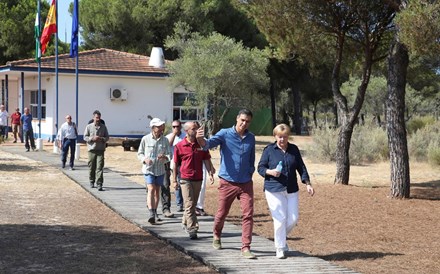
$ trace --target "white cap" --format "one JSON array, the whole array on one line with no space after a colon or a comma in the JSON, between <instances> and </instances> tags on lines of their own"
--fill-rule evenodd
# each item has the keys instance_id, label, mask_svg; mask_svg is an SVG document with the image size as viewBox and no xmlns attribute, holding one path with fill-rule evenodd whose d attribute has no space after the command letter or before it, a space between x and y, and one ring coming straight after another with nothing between
<instances>
[{"instance_id":1,"label":"white cap","mask_svg":"<svg viewBox=\"0 0 440 274\"><path fill-rule=\"evenodd\" d=\"M158 118L153 118L150 122L150 127L157 126L157 127L163 125L165 122L161 120Z\"/></svg>"}]
</instances>

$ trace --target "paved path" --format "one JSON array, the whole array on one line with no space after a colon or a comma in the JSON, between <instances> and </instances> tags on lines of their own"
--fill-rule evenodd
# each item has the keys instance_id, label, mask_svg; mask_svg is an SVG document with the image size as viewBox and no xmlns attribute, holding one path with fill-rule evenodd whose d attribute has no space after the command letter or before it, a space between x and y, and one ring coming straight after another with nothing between
<instances>
[{"instance_id":1,"label":"paved path","mask_svg":"<svg viewBox=\"0 0 440 274\"><path fill-rule=\"evenodd\" d=\"M245 259L240 257L241 236L241 227L226 223L222 234L222 250L216 250L212 248L212 237L213 217L209 216L199 217L199 231L197 240L190 240L188 236L181 228L181 214L176 213L176 208L171 208L177 218L165 219L160 224L150 225L147 221L146 196L144 187L124 177L117 172L108 169L104 171L104 192L99 192L96 188L90 189L88 179L88 170L87 163L82 161L76 161L76 168L73 172L68 169L61 169L59 155L52 153L52 146L45 146L43 151L35 152L25 152L23 146L1 145L0 149L11 153L20 155L58 167L66 175L124 218L200 261L222 273L356 273L349 269L335 265L321 259L296 251L289 251L287 260L276 259L273 242L265 238L253 235L252 250L258 259L253 260Z\"/></svg>"}]
</instances>

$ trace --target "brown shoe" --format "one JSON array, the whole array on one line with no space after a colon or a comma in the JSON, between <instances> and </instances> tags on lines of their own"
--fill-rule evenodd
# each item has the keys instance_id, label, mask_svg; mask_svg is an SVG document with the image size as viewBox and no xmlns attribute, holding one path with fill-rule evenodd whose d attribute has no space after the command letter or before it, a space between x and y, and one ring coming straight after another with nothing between
<instances>
[{"instance_id":1,"label":"brown shoe","mask_svg":"<svg viewBox=\"0 0 440 274\"><path fill-rule=\"evenodd\" d=\"M174 214L169 211L165 211L164 213L163 211L163 216L167 218L173 218L174 216Z\"/></svg>"}]
</instances>

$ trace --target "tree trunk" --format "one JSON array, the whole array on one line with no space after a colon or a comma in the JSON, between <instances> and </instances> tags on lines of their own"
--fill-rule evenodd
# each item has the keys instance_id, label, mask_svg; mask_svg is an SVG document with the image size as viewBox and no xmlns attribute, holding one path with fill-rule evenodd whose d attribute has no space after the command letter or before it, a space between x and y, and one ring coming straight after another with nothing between
<instances>
[{"instance_id":1,"label":"tree trunk","mask_svg":"<svg viewBox=\"0 0 440 274\"><path fill-rule=\"evenodd\" d=\"M409 61L408 52L405 46L396 40L391 46L390 53L388 59L388 91L386 112L387 112L386 119L388 142L390 153L391 177L391 183L390 196L393 198L410 198L410 174L409 161L405 123L405 95L406 77Z\"/></svg>"},{"instance_id":2,"label":"tree trunk","mask_svg":"<svg viewBox=\"0 0 440 274\"><path fill-rule=\"evenodd\" d=\"M276 107L275 94L274 81L271 77L270 84L270 91L271 105L272 123L272 127L273 129L276 125Z\"/></svg>"},{"instance_id":3,"label":"tree trunk","mask_svg":"<svg viewBox=\"0 0 440 274\"><path fill-rule=\"evenodd\" d=\"M334 183L339 184L348 185L349 181L350 169L350 165L349 152L353 130L353 126L346 117L346 122L342 122L339 130L338 137L335 159L337 164L336 165L336 173ZM342 118L342 114L338 117Z\"/></svg>"},{"instance_id":4,"label":"tree trunk","mask_svg":"<svg viewBox=\"0 0 440 274\"><path fill-rule=\"evenodd\" d=\"M293 110L294 116L293 114L294 127L294 131L296 135L301 135L301 120L302 115L301 104L301 98L300 91L297 84L295 82L292 87L293 97L292 95L293 101Z\"/></svg>"}]
</instances>

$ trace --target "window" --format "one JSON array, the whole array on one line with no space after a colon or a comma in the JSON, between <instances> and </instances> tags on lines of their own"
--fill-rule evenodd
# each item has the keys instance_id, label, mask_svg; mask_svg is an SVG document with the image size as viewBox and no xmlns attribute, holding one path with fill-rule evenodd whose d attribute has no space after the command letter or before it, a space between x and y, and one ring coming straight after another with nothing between
<instances>
[{"instance_id":1,"label":"window","mask_svg":"<svg viewBox=\"0 0 440 274\"><path fill-rule=\"evenodd\" d=\"M190 103L195 103L195 99L193 94L191 93L174 93L173 96L173 119L178 119L184 122L185 121L200 120L203 116L203 112L200 108L185 105L186 100L192 102Z\"/></svg>"},{"instance_id":2,"label":"window","mask_svg":"<svg viewBox=\"0 0 440 274\"><path fill-rule=\"evenodd\" d=\"M37 90L35 91L30 91L30 111L33 117L34 118L38 118L38 92ZM41 90L42 95L41 110L41 118L44 119L46 118L46 90Z\"/></svg>"}]
</instances>

